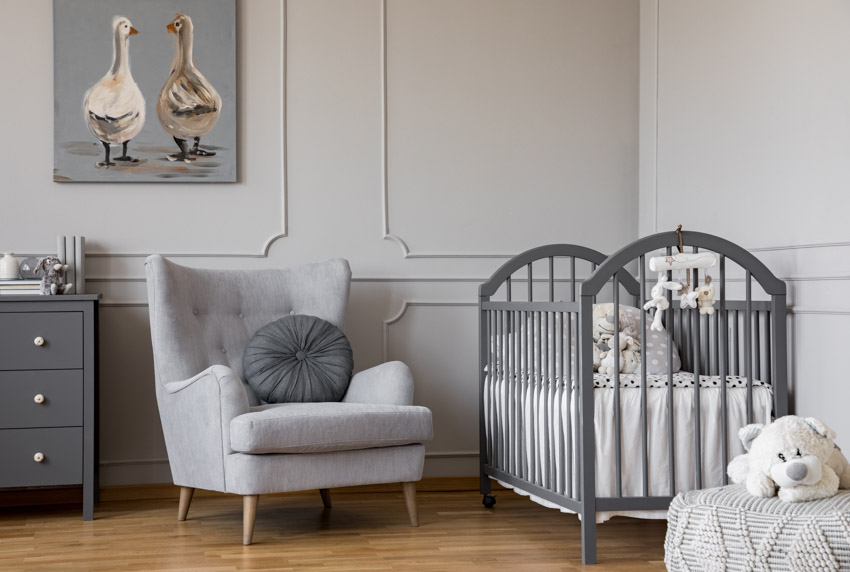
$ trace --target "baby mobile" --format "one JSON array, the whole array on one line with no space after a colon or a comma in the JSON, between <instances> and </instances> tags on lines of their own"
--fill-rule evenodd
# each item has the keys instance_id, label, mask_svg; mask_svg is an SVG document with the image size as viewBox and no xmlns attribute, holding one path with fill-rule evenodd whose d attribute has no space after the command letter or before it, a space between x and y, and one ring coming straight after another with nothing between
<instances>
[{"instance_id":1,"label":"baby mobile","mask_svg":"<svg viewBox=\"0 0 850 572\"><path fill-rule=\"evenodd\" d=\"M653 320L650 329L654 331L662 331L662 312L670 307L665 293L666 289L675 292L680 296L680 308L685 309L699 307L699 314L713 315L716 290L710 275L706 274L703 286L695 287L691 292L691 269L707 269L717 266L717 256L712 253L685 253L682 232L682 226L678 225L676 232L678 236L678 249L679 253L671 256L655 257L650 258L649 265L651 271L657 272L658 280L651 290L651 300L644 305L644 310L655 309ZM685 270L686 276L686 283L666 280L666 272L672 270Z\"/></svg>"}]
</instances>

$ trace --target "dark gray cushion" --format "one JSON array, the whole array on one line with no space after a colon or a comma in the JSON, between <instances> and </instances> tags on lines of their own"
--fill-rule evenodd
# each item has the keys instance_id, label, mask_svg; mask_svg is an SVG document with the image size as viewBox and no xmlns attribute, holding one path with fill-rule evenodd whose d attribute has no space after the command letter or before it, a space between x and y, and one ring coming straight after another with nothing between
<instances>
[{"instance_id":1,"label":"dark gray cushion","mask_svg":"<svg viewBox=\"0 0 850 572\"><path fill-rule=\"evenodd\" d=\"M243 369L245 380L253 389L259 398L268 403L307 402L327 402L340 401L348 388L353 368L353 355L351 347L345 335L334 325L317 317L305 315L291 315L272 322L258 330L246 346L243 356Z\"/></svg>"}]
</instances>

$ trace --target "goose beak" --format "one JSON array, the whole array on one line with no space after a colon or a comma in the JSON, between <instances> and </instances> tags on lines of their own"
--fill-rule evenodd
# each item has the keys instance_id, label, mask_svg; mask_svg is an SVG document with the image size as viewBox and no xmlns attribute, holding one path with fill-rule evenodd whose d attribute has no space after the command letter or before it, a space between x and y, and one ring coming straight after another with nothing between
<instances>
[{"instance_id":1,"label":"goose beak","mask_svg":"<svg viewBox=\"0 0 850 572\"><path fill-rule=\"evenodd\" d=\"M175 23L171 23L166 26L168 32L170 33L177 34L177 30L174 24Z\"/></svg>"},{"instance_id":2,"label":"goose beak","mask_svg":"<svg viewBox=\"0 0 850 572\"><path fill-rule=\"evenodd\" d=\"M129 34L130 36L139 34L139 31L133 27L130 28L130 32Z\"/></svg>"}]
</instances>

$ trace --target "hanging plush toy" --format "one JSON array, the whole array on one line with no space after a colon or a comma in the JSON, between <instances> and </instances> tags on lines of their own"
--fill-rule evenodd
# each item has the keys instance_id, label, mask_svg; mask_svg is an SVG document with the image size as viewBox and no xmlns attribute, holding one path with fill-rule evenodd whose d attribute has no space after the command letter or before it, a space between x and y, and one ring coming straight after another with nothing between
<instances>
[{"instance_id":1,"label":"hanging plush toy","mask_svg":"<svg viewBox=\"0 0 850 572\"><path fill-rule=\"evenodd\" d=\"M662 318L661 312L669 308L669 303L667 300L664 290L678 291L682 288L682 284L678 282L666 281L664 272L658 272L658 280L655 286L651 290L652 299L643 306L644 310L649 310L655 307L655 311L650 330L655 331L663 331Z\"/></svg>"},{"instance_id":2,"label":"hanging plush toy","mask_svg":"<svg viewBox=\"0 0 850 572\"><path fill-rule=\"evenodd\" d=\"M699 312L701 315L706 314L710 315L714 313L714 306L716 290L714 285L712 284L710 276L706 276L704 285L697 288L695 293L698 294Z\"/></svg>"}]
</instances>

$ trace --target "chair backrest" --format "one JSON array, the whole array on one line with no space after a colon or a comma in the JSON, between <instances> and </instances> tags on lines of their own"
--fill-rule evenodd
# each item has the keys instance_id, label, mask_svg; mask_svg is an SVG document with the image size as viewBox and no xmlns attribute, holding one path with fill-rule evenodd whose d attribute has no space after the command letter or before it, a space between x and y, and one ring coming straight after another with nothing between
<instances>
[{"instance_id":1,"label":"chair backrest","mask_svg":"<svg viewBox=\"0 0 850 572\"><path fill-rule=\"evenodd\" d=\"M351 271L345 259L333 259L318 263L283 269L245 270L215 270L184 267L154 254L145 261L151 330L158 392L160 384L188 379L213 365L227 365L242 377L242 357L245 346L256 331L266 324L290 314L308 314L327 320L342 329L349 292ZM246 383L249 400L256 404L256 398Z\"/></svg>"}]
</instances>

